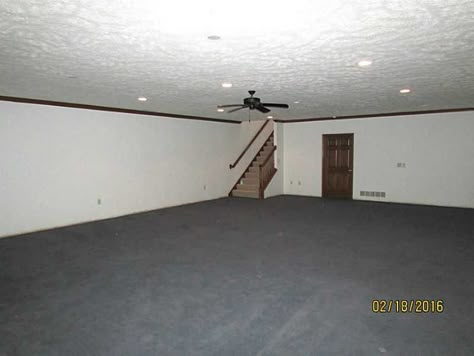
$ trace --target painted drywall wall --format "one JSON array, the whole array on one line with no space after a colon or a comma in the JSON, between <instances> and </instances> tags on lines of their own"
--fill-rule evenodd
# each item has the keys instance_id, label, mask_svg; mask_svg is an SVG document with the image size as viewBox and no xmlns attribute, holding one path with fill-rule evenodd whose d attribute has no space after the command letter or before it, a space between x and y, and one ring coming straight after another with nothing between
<instances>
[{"instance_id":1,"label":"painted drywall wall","mask_svg":"<svg viewBox=\"0 0 474 356\"><path fill-rule=\"evenodd\" d=\"M242 172L238 169L230 170L229 165L238 155L262 124L257 122L245 123L239 125L182 119L175 119L18 103L0 102L0 236L5 236L112 217L171 206L217 198L226 196Z\"/></svg>"},{"instance_id":2,"label":"painted drywall wall","mask_svg":"<svg viewBox=\"0 0 474 356\"><path fill-rule=\"evenodd\" d=\"M474 111L366 119L312 122L284 124L284 160L285 164L284 177L284 194L321 196L322 138L322 134L341 133L354 133L354 165L353 198L355 199L474 208L474 140L472 136L474 129ZM386 192L386 198L368 198L360 196L360 191L377 191ZM397 167L398 163L404 163L405 167Z\"/></svg>"},{"instance_id":3,"label":"painted drywall wall","mask_svg":"<svg viewBox=\"0 0 474 356\"><path fill-rule=\"evenodd\" d=\"M267 187L264 193L264 197L267 198L283 194L284 168L284 141L283 129L284 127L282 123L274 123L274 141L277 147L277 149L274 154L275 156L275 165L277 169L277 172Z\"/></svg>"}]
</instances>

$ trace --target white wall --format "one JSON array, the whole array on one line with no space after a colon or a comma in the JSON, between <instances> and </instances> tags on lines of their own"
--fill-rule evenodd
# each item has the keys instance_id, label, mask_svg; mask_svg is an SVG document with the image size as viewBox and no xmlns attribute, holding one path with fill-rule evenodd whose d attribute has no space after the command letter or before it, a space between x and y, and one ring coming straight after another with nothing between
<instances>
[{"instance_id":1,"label":"white wall","mask_svg":"<svg viewBox=\"0 0 474 356\"><path fill-rule=\"evenodd\" d=\"M0 236L4 236L111 217L226 196L242 172L240 167L231 171L228 166L238 155L262 124L254 122L239 125L182 119L175 119L28 104L0 102Z\"/></svg>"},{"instance_id":2,"label":"white wall","mask_svg":"<svg viewBox=\"0 0 474 356\"><path fill-rule=\"evenodd\" d=\"M353 198L397 202L474 208L474 111L467 112L421 115L365 119L328 121L284 124L284 160L285 164L284 177L284 194L321 196L322 138L322 134L339 133L354 133L354 169ZM387 192L386 198L372 198L360 197L360 190ZM407 164L405 168L397 168L398 162Z\"/></svg>"},{"instance_id":3,"label":"white wall","mask_svg":"<svg viewBox=\"0 0 474 356\"><path fill-rule=\"evenodd\" d=\"M27 104L0 102L0 236L4 236L95 220L226 196L255 155L272 129L270 124L234 170L228 168L264 122L260 121L245 122L240 125L176 119ZM462 112L372 119L276 124L275 128L277 173L265 192L266 197L282 194L321 196L322 134L354 132L354 199L376 199L384 201L466 207L474 208L474 112ZM386 191L386 199L359 197L360 190ZM397 162L404 162L407 168L397 168Z\"/></svg>"}]
</instances>

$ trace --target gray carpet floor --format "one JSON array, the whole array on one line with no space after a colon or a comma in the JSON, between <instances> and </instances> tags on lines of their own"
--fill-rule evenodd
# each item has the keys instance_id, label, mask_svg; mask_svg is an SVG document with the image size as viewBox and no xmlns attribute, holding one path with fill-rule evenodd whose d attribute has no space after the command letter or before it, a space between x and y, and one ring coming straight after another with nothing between
<instances>
[{"instance_id":1,"label":"gray carpet floor","mask_svg":"<svg viewBox=\"0 0 474 356\"><path fill-rule=\"evenodd\" d=\"M473 296L474 210L450 208L318 199L306 197L281 196L262 201L241 199L222 199L30 234L0 240L0 355L343 355L474 355ZM373 299L404 300L443 300L443 313L374 313L371 309Z\"/></svg>"}]
</instances>

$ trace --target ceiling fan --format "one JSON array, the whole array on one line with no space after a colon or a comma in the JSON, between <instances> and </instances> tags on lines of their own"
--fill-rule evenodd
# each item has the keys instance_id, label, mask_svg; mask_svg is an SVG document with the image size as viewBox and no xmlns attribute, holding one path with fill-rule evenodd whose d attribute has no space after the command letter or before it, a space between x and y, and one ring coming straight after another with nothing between
<instances>
[{"instance_id":1,"label":"ceiling fan","mask_svg":"<svg viewBox=\"0 0 474 356\"><path fill-rule=\"evenodd\" d=\"M229 110L228 113L231 113L248 107L251 111L255 109L263 113L267 113L271 111L268 107L289 108L289 105L285 104L271 103L261 103L260 98L254 97L255 90L249 90L250 97L244 99L242 104L217 105L218 108L223 108L236 107L236 108Z\"/></svg>"}]
</instances>

